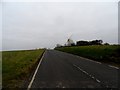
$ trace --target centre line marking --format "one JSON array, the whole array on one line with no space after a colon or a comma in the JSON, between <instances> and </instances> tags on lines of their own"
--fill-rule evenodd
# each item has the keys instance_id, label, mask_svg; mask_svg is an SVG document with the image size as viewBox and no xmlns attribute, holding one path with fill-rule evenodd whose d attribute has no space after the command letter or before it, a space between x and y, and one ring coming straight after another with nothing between
<instances>
[{"instance_id":1,"label":"centre line marking","mask_svg":"<svg viewBox=\"0 0 120 90\"><path fill-rule=\"evenodd\" d=\"M74 63L73 66L74 66L87 75L99 83L100 83L100 80L97 79L93 76L85 71L76 65Z\"/></svg>"}]
</instances>

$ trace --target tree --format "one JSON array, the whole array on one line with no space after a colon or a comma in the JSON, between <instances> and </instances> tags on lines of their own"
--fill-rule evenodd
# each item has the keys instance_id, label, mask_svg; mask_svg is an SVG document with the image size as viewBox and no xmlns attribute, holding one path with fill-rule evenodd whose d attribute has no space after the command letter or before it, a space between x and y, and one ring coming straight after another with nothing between
<instances>
[{"instance_id":1,"label":"tree","mask_svg":"<svg viewBox=\"0 0 120 90\"><path fill-rule=\"evenodd\" d=\"M92 40L94 41L90 41L90 45L102 45L103 41L101 40Z\"/></svg>"},{"instance_id":2,"label":"tree","mask_svg":"<svg viewBox=\"0 0 120 90\"><path fill-rule=\"evenodd\" d=\"M82 46L89 45L89 42L87 41L77 41L77 46Z\"/></svg>"},{"instance_id":3,"label":"tree","mask_svg":"<svg viewBox=\"0 0 120 90\"><path fill-rule=\"evenodd\" d=\"M103 41L101 40L95 40L91 41L77 41L77 46L81 46L92 45L102 45Z\"/></svg>"}]
</instances>

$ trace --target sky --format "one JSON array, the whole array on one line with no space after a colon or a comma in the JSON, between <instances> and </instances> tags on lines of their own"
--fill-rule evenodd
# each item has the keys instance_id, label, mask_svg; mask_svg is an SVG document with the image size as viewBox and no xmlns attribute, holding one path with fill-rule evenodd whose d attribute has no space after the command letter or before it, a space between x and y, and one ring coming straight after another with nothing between
<instances>
[{"instance_id":1,"label":"sky","mask_svg":"<svg viewBox=\"0 0 120 90\"><path fill-rule=\"evenodd\" d=\"M14 50L23 49L44 48L53 48L57 45L55 44L60 44L64 45L69 37L72 35L71 40L72 38L74 42L81 40L90 40L101 39L104 41L102 42L107 42L111 44L117 44L118 42L118 2L114 1L115 0L110 0L110 2L107 0L102 0L107 2L103 2L99 0L101 2L96 2L94 1L90 2L86 1L86 2L71 1L57 2L53 1L49 2L48 1L36 2L31 0L31 2L26 1L16 2L13 0L9 3L8 0L4 0L1 5L1 2L0 4L0 8L2 5L2 21L0 24L2 23L2 50Z\"/></svg>"}]
</instances>

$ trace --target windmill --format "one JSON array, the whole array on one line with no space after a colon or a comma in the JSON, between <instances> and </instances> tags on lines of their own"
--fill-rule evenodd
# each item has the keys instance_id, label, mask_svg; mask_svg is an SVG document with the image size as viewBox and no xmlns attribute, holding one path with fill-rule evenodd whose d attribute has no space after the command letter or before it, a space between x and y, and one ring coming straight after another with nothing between
<instances>
[{"instance_id":1,"label":"windmill","mask_svg":"<svg viewBox=\"0 0 120 90\"><path fill-rule=\"evenodd\" d=\"M66 44L64 45L69 46L75 45L75 44L71 38L72 36L71 34L70 36L67 40Z\"/></svg>"}]
</instances>

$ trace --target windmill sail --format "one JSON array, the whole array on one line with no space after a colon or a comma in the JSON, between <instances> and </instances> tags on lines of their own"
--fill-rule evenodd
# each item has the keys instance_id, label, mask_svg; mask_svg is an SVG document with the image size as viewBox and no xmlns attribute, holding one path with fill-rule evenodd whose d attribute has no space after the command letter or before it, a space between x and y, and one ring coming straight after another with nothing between
<instances>
[{"instance_id":1,"label":"windmill sail","mask_svg":"<svg viewBox=\"0 0 120 90\"><path fill-rule=\"evenodd\" d=\"M67 42L67 46L71 46L75 44L71 38L72 34L68 39Z\"/></svg>"}]
</instances>

